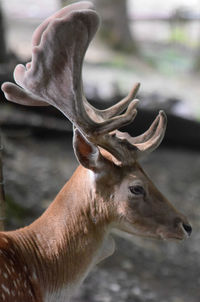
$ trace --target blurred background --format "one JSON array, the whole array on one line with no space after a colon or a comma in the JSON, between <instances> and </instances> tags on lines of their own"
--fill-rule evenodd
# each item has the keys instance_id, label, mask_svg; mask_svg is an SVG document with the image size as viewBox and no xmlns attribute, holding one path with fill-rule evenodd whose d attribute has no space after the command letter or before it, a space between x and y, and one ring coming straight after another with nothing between
<instances>
[{"instance_id":1,"label":"blurred background","mask_svg":"<svg viewBox=\"0 0 200 302\"><path fill-rule=\"evenodd\" d=\"M168 126L165 138L159 149L143 160L142 165L157 186L177 208L187 215L193 227L193 233L190 239L182 243L170 242L160 242L132 237L122 234L114 234L117 242L117 249L114 255L98 265L88 278L73 301L80 302L100 301L109 302L120 301L133 302L200 302L200 211L200 39L200 0L169 0L164 2L156 0L93 0L103 22L86 55L83 74L85 94L90 102L101 109L109 106L124 97L136 82L142 83L138 96L140 100L138 115L133 124L124 129L133 135L137 135L147 129L159 110L164 109L168 116ZM0 183L0 208L6 210L6 229L12 229L26 225L38 217L47 207L64 184L71 176L77 165L71 144L72 136L71 125L54 108L29 108L7 102L1 92L0 119L1 141L4 148L1 152L4 178L5 205ZM16 64L28 62L31 57L31 36L36 27L47 17L62 7L76 1L54 0L0 0L0 83L13 80L12 72Z\"/></svg>"}]
</instances>

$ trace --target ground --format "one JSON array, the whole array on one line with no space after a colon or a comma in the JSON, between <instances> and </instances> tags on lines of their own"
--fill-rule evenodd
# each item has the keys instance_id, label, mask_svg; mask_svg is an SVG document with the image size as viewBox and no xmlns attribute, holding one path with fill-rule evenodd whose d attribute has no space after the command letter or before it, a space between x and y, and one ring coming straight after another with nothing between
<instances>
[{"instance_id":1,"label":"ground","mask_svg":"<svg viewBox=\"0 0 200 302\"><path fill-rule=\"evenodd\" d=\"M131 302L200 302L200 278L199 274L200 268L199 260L200 252L200 221L199 217L200 209L200 188L199 184L200 174L200 157L198 152L188 150L160 148L142 161L142 165L154 182L173 204L188 217L193 227L192 237L182 243L172 242L160 242L128 236L119 237L115 234L117 246L115 254L96 267L85 281L78 293L71 301L75 302L114 302L118 301ZM4 135L4 172L6 183L6 190L9 205L15 205L14 210L8 212L9 229L29 223L45 209L65 182L71 175L77 164L71 145L71 134L58 138L32 137L29 132L6 131Z\"/></svg>"}]
</instances>

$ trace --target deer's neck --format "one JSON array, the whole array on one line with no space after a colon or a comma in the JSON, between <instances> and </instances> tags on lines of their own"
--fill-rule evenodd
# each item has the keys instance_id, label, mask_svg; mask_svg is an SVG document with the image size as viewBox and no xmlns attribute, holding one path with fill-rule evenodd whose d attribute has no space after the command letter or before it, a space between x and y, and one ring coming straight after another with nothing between
<instances>
[{"instance_id":1,"label":"deer's neck","mask_svg":"<svg viewBox=\"0 0 200 302\"><path fill-rule=\"evenodd\" d=\"M104 247L109 228L109 215L107 210L102 201L95 200L93 192L91 188L91 179L88 179L88 171L79 168L69 182L63 188L55 200L43 215L30 226L19 231L14 232L13 235L20 249L23 249L23 255L25 255L25 260L31 268L34 273L35 280L40 280L40 284L44 292L50 295L56 292L61 292L62 289L67 287L72 289L80 284L93 265L103 258L110 254L112 249L108 251ZM51 301L55 301L53 299L47 298ZM101 212L101 216L96 214ZM57 298L57 301L62 301Z\"/></svg>"}]
</instances>

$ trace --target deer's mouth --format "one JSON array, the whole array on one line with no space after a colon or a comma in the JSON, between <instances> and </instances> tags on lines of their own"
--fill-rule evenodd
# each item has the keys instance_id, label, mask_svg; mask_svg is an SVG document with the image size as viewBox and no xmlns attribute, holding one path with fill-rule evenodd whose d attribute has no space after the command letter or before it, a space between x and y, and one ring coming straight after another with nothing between
<instances>
[{"instance_id":1,"label":"deer's mouth","mask_svg":"<svg viewBox=\"0 0 200 302\"><path fill-rule=\"evenodd\" d=\"M173 230L172 228L171 231L168 227L164 226L160 226L151 230L150 228L138 227L140 226L135 227L127 223L121 228L120 228L122 231L134 236L148 238L152 239L165 240L182 241L186 239L190 236L191 230L188 229L183 226L183 224L180 224L177 228Z\"/></svg>"},{"instance_id":2,"label":"deer's mouth","mask_svg":"<svg viewBox=\"0 0 200 302\"><path fill-rule=\"evenodd\" d=\"M191 233L191 228L190 226L190 230L186 228L181 224L180 225L175 231L170 231L162 227L157 229L157 234L160 239L165 240L172 240L181 241L186 239L189 238L189 237Z\"/></svg>"}]
</instances>

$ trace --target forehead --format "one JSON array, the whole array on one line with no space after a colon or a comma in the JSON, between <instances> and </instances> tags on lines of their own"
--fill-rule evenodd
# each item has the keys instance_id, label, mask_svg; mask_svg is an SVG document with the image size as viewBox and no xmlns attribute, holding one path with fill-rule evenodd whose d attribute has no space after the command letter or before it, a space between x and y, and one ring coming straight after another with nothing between
<instances>
[{"instance_id":1,"label":"forehead","mask_svg":"<svg viewBox=\"0 0 200 302\"><path fill-rule=\"evenodd\" d=\"M107 170L109 171L106 178L109 179L109 183L112 180L114 184L125 182L129 182L140 179L142 181L146 181L148 180L148 176L146 174L143 170L139 163L135 162L132 166L120 166L122 167L117 166L117 168L114 164L113 169L112 169Z\"/></svg>"},{"instance_id":2,"label":"forehead","mask_svg":"<svg viewBox=\"0 0 200 302\"><path fill-rule=\"evenodd\" d=\"M139 163L136 161L131 165L130 166L126 166L124 165L114 157L114 156L104 149L100 148L100 152L104 158L105 160L104 165L101 170L101 172L97 173L96 178L95 176L96 184L101 184L103 183L105 185L114 186L126 180L129 181L136 179L138 179L143 180L148 178Z\"/></svg>"},{"instance_id":3,"label":"forehead","mask_svg":"<svg viewBox=\"0 0 200 302\"><path fill-rule=\"evenodd\" d=\"M138 176L143 177L144 177L145 179L146 175L144 171L138 162L135 162L132 166L124 167L122 167L123 172L124 176L125 177L129 177L127 178L134 179L138 177Z\"/></svg>"},{"instance_id":4,"label":"forehead","mask_svg":"<svg viewBox=\"0 0 200 302\"><path fill-rule=\"evenodd\" d=\"M120 181L124 178L127 177L134 178L140 175L140 176L144 175L145 177L145 174L139 163L136 161L130 166L125 166L119 161L110 153L104 149L100 148L100 152L106 161L107 164L104 166L105 170L105 173L101 173L108 178L113 178L113 180Z\"/></svg>"}]
</instances>

